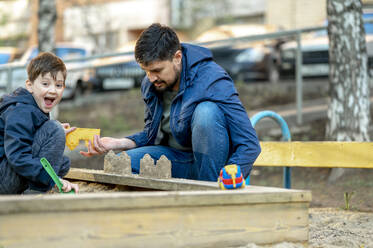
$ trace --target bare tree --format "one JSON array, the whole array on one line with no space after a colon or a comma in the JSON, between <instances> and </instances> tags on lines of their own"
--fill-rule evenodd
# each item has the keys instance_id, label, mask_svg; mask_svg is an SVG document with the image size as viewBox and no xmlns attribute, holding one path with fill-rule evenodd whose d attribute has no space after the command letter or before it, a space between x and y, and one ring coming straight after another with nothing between
<instances>
[{"instance_id":1,"label":"bare tree","mask_svg":"<svg viewBox=\"0 0 373 248\"><path fill-rule=\"evenodd\" d=\"M71 6L79 11L73 13L74 18L70 20L66 20L65 23L70 26L74 26L77 21L80 26L79 31L79 35L83 37L93 44L93 54L98 54L114 50L116 45L109 42L112 34L116 32L112 28L114 22L115 22L114 17L108 14L110 11L110 1L106 2L97 3L97 1L91 0L81 0L79 1L72 2Z\"/></svg>"},{"instance_id":2,"label":"bare tree","mask_svg":"<svg viewBox=\"0 0 373 248\"><path fill-rule=\"evenodd\" d=\"M57 17L56 3L55 0L39 0L38 19L38 50L41 52L53 52L55 48L55 25ZM51 113L51 119L57 119L58 115L58 106L56 106Z\"/></svg>"},{"instance_id":3,"label":"bare tree","mask_svg":"<svg viewBox=\"0 0 373 248\"><path fill-rule=\"evenodd\" d=\"M327 0L329 48L329 58L330 102L328 112L328 122L326 132L326 136L328 140L344 141L369 141L368 129L370 118L370 104L369 100L370 96L365 35L364 24L362 18L362 5L361 0ZM344 170L340 168L333 169L329 177L329 182L334 182L343 174Z\"/></svg>"},{"instance_id":4,"label":"bare tree","mask_svg":"<svg viewBox=\"0 0 373 248\"><path fill-rule=\"evenodd\" d=\"M38 27L38 45L39 51L44 51L52 52L55 47L55 25L57 17L56 3L55 0L39 0L38 19L39 20Z\"/></svg>"},{"instance_id":5,"label":"bare tree","mask_svg":"<svg viewBox=\"0 0 373 248\"><path fill-rule=\"evenodd\" d=\"M82 22L84 26L84 30L88 37L93 41L94 45L94 50L93 52L98 54L113 50L113 47L110 47L110 44L106 44L106 40L108 39L109 34L111 30L111 26L113 21L111 16L107 15L108 11L104 5L98 6L93 4L91 0L86 0L84 4L81 7L82 15L81 13ZM97 28L92 21L92 16L98 19L105 28ZM101 32L97 33L97 29L101 30Z\"/></svg>"}]
</instances>

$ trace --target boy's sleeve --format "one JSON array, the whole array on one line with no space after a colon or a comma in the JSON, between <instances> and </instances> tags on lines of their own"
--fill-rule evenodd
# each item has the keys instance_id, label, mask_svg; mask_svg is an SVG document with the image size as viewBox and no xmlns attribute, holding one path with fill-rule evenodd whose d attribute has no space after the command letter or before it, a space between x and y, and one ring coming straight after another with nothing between
<instances>
[{"instance_id":1,"label":"boy's sleeve","mask_svg":"<svg viewBox=\"0 0 373 248\"><path fill-rule=\"evenodd\" d=\"M40 158L33 158L32 153L32 146L35 132L35 128L33 124L33 118L37 118L31 112L20 108L16 108L6 116L4 131L4 148L8 163L14 170L18 174L37 184L42 184L50 187L53 185L53 181L43 168L40 162Z\"/></svg>"}]
</instances>

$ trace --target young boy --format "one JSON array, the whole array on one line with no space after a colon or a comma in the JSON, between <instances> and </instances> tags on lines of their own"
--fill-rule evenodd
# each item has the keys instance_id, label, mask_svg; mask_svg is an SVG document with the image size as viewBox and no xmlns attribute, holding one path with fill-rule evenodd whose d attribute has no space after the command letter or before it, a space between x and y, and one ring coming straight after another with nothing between
<instances>
[{"instance_id":1,"label":"young boy","mask_svg":"<svg viewBox=\"0 0 373 248\"><path fill-rule=\"evenodd\" d=\"M18 88L13 93L3 96L0 100L0 194L19 194L23 192L27 189L39 191L48 191L53 187L54 183L40 163L40 159L44 157L49 161L59 177L66 175L70 166L70 159L63 155L65 144L65 138L67 133L71 132L75 128L69 128L67 124L62 124L54 120L50 120L49 114L52 110L60 101L65 87L66 71L65 65L61 59L50 53L40 53L38 56L31 60L27 68L28 78L26 82L26 88ZM66 180L60 179L63 184L63 190L67 192L73 189L78 192L78 186Z\"/></svg>"}]
</instances>

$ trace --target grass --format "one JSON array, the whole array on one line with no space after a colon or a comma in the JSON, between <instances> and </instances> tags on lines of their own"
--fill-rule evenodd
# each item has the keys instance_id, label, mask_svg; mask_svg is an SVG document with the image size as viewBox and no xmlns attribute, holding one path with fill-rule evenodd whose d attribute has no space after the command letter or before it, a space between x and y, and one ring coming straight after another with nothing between
<instances>
[{"instance_id":1,"label":"grass","mask_svg":"<svg viewBox=\"0 0 373 248\"><path fill-rule=\"evenodd\" d=\"M97 102L93 101L80 106L70 107L62 107L59 114L59 120L62 122L68 122L71 126L91 128L97 128L101 129L101 136L116 136L134 130L142 129L143 125L144 105L140 96L139 89L133 89L129 91L123 91L116 95L106 94L107 98L105 101L99 101Z\"/></svg>"},{"instance_id":2,"label":"grass","mask_svg":"<svg viewBox=\"0 0 373 248\"><path fill-rule=\"evenodd\" d=\"M122 133L130 130L130 128L126 121L126 117L125 119L124 116L118 115L111 118L106 118L102 116L101 115L98 119L98 125L103 131L102 135L105 136L113 136L119 133Z\"/></svg>"}]
</instances>

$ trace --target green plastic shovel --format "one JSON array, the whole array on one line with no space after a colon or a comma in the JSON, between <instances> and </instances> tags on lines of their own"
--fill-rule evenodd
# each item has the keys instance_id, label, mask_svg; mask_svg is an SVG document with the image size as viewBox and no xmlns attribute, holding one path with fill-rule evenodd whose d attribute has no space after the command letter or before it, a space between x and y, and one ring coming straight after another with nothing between
<instances>
[{"instance_id":1,"label":"green plastic shovel","mask_svg":"<svg viewBox=\"0 0 373 248\"><path fill-rule=\"evenodd\" d=\"M44 157L43 156L40 160L41 163L43 167L47 172L53 180L58 188L59 192L62 193L75 194L75 190L73 188L72 190L68 192L64 192L62 189L63 185L59 178L56 174L54 170L47 159Z\"/></svg>"}]
</instances>

